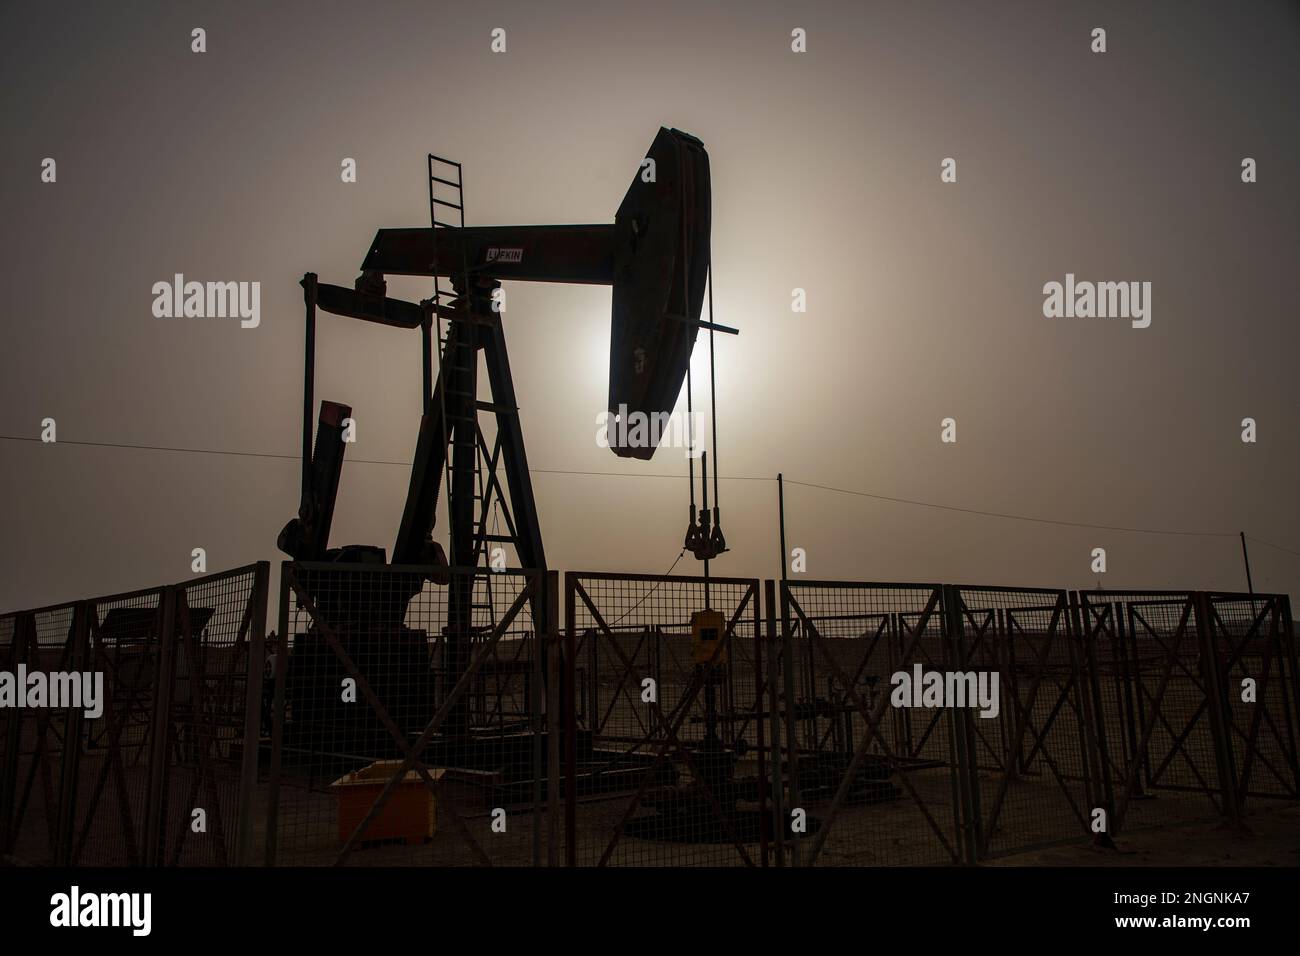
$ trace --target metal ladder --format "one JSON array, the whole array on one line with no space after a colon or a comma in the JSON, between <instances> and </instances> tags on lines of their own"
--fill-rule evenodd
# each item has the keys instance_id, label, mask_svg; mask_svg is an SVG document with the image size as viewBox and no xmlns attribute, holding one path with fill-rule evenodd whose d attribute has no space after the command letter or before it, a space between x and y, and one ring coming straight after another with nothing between
<instances>
[{"instance_id":1,"label":"metal ladder","mask_svg":"<svg viewBox=\"0 0 1300 956\"><path fill-rule=\"evenodd\" d=\"M453 472L453 458L456 447L470 447L475 462L476 502L484 523L490 506L490 490L483 473L483 460L478 447L479 433L476 416L447 416L445 396L450 393L467 399L477 408L478 395L448 390L443 370L466 373L477 383L477 349L460 349L463 337L472 327L469 313L471 290L468 263L462 260L459 279L464 295L444 286L441 277L434 276L435 319L438 323L437 345L439 378L444 383L440 395L444 427L452 431L453 423L472 425L474 429L455 427L451 448L445 457L444 476L445 500L450 501ZM464 228L465 222L462 167L460 163L428 153L430 219L436 256L438 232L447 229ZM475 567L481 564L489 573L482 579L486 601L472 600L471 608L478 624L483 623L495 630L496 618L491 583L490 554L481 539L474 558ZM455 556L455 545L449 511L449 556ZM444 335L441 314L442 309L452 310ZM456 362L473 362L473 368ZM478 617L486 611L486 622ZM438 186L445 187L440 197Z\"/></svg>"}]
</instances>

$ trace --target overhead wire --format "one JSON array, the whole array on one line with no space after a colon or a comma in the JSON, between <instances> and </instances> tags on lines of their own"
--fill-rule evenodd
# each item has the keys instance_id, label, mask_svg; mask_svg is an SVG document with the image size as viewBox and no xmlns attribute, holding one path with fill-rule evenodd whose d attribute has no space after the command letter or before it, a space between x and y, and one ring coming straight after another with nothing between
<instances>
[{"instance_id":1,"label":"overhead wire","mask_svg":"<svg viewBox=\"0 0 1300 956\"><path fill-rule=\"evenodd\" d=\"M804 481L787 477L785 483L826 492L977 516L1060 526L1127 533L1201 537L1237 537L1240 532L1155 528L1120 525L1051 518L959 506ZM38 437L0 434L0 441L9 441L190 454L212 455L299 461L300 455L291 454L115 442L62 439L47 443ZM618 472L541 468L529 468L530 473L575 476L680 480L680 476L666 473ZM412 463L408 460L350 458L349 463L404 467L410 467ZM720 480L775 482L775 477L754 475L723 475ZM1248 539L1276 550L1299 556L1299 551L1247 534Z\"/></svg>"}]
</instances>

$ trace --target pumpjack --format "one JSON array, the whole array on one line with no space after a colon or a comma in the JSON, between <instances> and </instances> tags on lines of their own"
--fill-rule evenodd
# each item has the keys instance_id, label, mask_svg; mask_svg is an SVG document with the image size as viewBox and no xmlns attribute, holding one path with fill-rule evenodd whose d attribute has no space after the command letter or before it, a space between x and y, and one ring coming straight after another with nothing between
<instances>
[{"instance_id":1,"label":"pumpjack","mask_svg":"<svg viewBox=\"0 0 1300 956\"><path fill-rule=\"evenodd\" d=\"M367 250L352 288L321 283L312 272L302 278L306 312L300 508L279 535L278 547L304 566L298 582L320 618L329 621L381 699L394 694L401 700L390 715L405 734L420 733L432 717L433 690L425 634L405 627L407 603L430 583L448 586L445 667L451 685L468 668L475 634L474 578L441 569L469 569L486 563L494 545L513 546L520 567L545 572L547 564L497 297L502 282L521 281L612 286L609 390L610 436L620 435L619 415L668 415L679 398L699 329L737 331L700 320L710 262L710 184L708 156L700 140L677 129L660 128L610 224L466 226L461 164L429 155L430 226L379 229ZM354 577L357 564L385 567L389 560L384 548L365 544L328 547L351 407L331 400L314 407L314 350L318 311L399 329L422 332L421 420L405 505L382 588L358 587ZM286 690L296 725L312 736L299 742L312 750L364 753L392 743L389 736L365 706L340 709L337 699L341 666L315 629L297 637ZM464 700L444 718L445 760L468 760L469 704ZM433 277L435 295L416 304L387 296L387 275ZM449 528L447 552L433 537L438 501L445 488ZM655 442L610 443L617 456L650 459ZM715 514L714 529L702 518L704 542L695 540L694 552L711 558L710 539L724 549ZM547 619L544 588L531 595L533 619L540 628ZM505 520L505 534L488 529L490 501ZM480 399L478 373L482 353L491 398ZM489 446L479 416L495 418L495 438Z\"/></svg>"}]
</instances>

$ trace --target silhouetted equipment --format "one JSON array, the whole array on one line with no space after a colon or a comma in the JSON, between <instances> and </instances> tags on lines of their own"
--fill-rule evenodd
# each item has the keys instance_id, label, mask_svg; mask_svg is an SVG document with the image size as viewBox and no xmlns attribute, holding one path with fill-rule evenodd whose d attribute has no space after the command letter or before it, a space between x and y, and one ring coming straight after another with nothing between
<instances>
[{"instance_id":1,"label":"silhouetted equipment","mask_svg":"<svg viewBox=\"0 0 1300 956\"><path fill-rule=\"evenodd\" d=\"M620 442L630 430L618 427L624 415L667 421L681 390L699 328L736 332L700 319L710 264L710 190L708 157L700 140L678 130L660 129L616 213L614 224L466 227L461 164L429 155L431 226L377 231L352 289L319 283L313 273L303 277L306 317L301 507L279 537L280 549L302 561L385 563L384 549L368 545L327 546L345 446L342 434L349 407L324 401L312 453L315 318L317 309L398 329L421 329L423 346L422 415L405 506L392 553L392 564L470 569L488 564L495 545L513 545L520 566L544 572L547 566L496 292L504 280L612 285L609 403L611 446L619 456L649 459L662 431L649 429L649 441ZM408 665L417 635L403 633L406 605L428 580L450 583L446 651L452 682L468 665L475 635L473 581L468 575L401 574L377 596L346 585L347 570L308 569L300 576L322 613L343 622L346 641L380 647L395 639ZM387 298L386 275L434 277L434 296L417 304ZM450 561L431 535L445 478ZM724 550L715 507L710 531L706 492L703 550L711 557ZM337 688L326 689L333 702L296 700L293 679L289 680L290 705L302 715L337 706ZM448 713L443 727L453 737L469 733L465 699ZM404 732L421 732L429 714L428 703L401 708L412 716ZM531 598L535 627L545 626L544 587ZM482 352L491 399L479 399L478 367ZM496 417L492 444L480 426L480 412ZM343 711L318 714L322 724L337 726L348 718ZM505 519L505 534L489 529L489 511ZM317 640L307 640L302 648L322 657L329 651ZM379 655L357 650L370 667L382 667ZM383 674L366 674L376 684L391 684ZM508 502L497 469L504 470Z\"/></svg>"},{"instance_id":2,"label":"silhouetted equipment","mask_svg":"<svg viewBox=\"0 0 1300 956\"><path fill-rule=\"evenodd\" d=\"M332 473L310 455L315 309L398 328L428 330L439 319L439 376L430 384L430 362L425 362L424 411L405 511L393 552L393 563L427 563L442 472L451 451L451 532L453 565L473 566L487 543L475 527L472 496L457 495L457 477L464 486L474 466L468 453L458 469L454 450L477 446L477 412L495 414L516 531L509 537L524 567L546 567L501 325L492 294L504 279L613 286L609 399L612 438L629 432L614 425L623 415L667 416L677 401L699 327L732 330L700 321L709 263L710 193L707 153L698 139L676 130L660 129L610 225L456 227L437 218L438 205L464 210L458 164L430 156L432 227L380 229L371 244L354 290L319 283L311 273L303 281L308 307L307 368L304 407L303 502L308 516L332 511L331 496L338 488L318 485L316 475ZM451 278L453 290L418 304L387 298L385 274ZM305 535L309 524L300 514L301 531L287 531L280 546L295 558L324 557L324 542ZM477 351L485 355L493 401L477 400ZM610 442L619 456L650 458L656 449L653 441L624 444ZM433 182L455 186L460 201L450 203L433 198ZM434 175L435 160L457 169L455 181ZM317 447L333 462L335 446L331 444Z\"/></svg>"},{"instance_id":3,"label":"silhouetted equipment","mask_svg":"<svg viewBox=\"0 0 1300 956\"><path fill-rule=\"evenodd\" d=\"M311 470L304 475L303 494L298 517L291 520L281 532L277 544L281 550L301 560L319 561L325 558L344 455L344 424L352 415L351 407L328 401L322 401L314 451L310 460Z\"/></svg>"},{"instance_id":4,"label":"silhouetted equipment","mask_svg":"<svg viewBox=\"0 0 1300 956\"><path fill-rule=\"evenodd\" d=\"M708 562L728 550L725 537L722 533L719 510L716 504L710 512L708 497L707 453L701 453L701 481L703 492L703 507L697 510L694 499L693 474L690 513L690 519L683 546L685 550L689 551L699 560L706 562L706 575Z\"/></svg>"},{"instance_id":5,"label":"silhouetted equipment","mask_svg":"<svg viewBox=\"0 0 1300 956\"><path fill-rule=\"evenodd\" d=\"M719 610L707 608L690 615L692 680L702 687L704 706L702 739L690 743L690 773L684 777L674 770L669 778L648 789L643 802L655 810L655 816L638 818L629 830L640 838L687 842L725 842L735 837L757 842L761 828L770 833L770 822L751 810L741 809L739 802L757 800L759 784L756 777L737 777L737 764L747 751L743 735L725 743L718 730L721 719L734 726L739 713L720 708L719 691L725 691L729 659L727 617Z\"/></svg>"},{"instance_id":6,"label":"silhouetted equipment","mask_svg":"<svg viewBox=\"0 0 1300 956\"><path fill-rule=\"evenodd\" d=\"M660 129L610 225L505 226L438 229L379 229L361 268L365 276L404 275L457 277L466 269L481 286L492 287L501 280L515 280L613 286L608 406L612 436L619 416L640 412L647 416L671 414L682 388L698 329L714 327L700 320L710 259L710 187L708 158L701 141L678 130ZM618 456L650 459L656 444L610 445ZM451 312L440 308L439 315L453 319Z\"/></svg>"}]
</instances>

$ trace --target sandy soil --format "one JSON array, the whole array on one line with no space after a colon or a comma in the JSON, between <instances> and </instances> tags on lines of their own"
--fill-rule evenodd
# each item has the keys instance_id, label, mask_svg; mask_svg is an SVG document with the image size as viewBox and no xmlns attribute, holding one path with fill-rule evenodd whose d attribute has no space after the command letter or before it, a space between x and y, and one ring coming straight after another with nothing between
<instances>
[{"instance_id":1,"label":"sandy soil","mask_svg":"<svg viewBox=\"0 0 1300 956\"><path fill-rule=\"evenodd\" d=\"M1246 815L1242 829L1234 829L1217 822L1195 824L1134 832L1116 840L1117 850L1101 849L1084 844L1065 845L990 861L990 865L1081 866L1271 866L1300 867L1300 803L1260 807Z\"/></svg>"}]
</instances>

